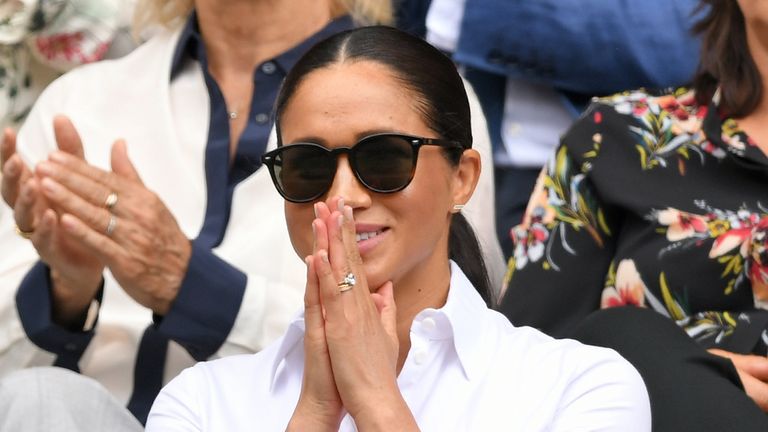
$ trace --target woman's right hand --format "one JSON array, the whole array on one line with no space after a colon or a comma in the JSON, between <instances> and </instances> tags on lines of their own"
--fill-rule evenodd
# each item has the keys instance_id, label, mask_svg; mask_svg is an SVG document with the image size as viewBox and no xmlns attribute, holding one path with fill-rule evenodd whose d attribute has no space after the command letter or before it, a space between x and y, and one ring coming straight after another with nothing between
<instances>
[{"instance_id":1,"label":"woman's right hand","mask_svg":"<svg viewBox=\"0 0 768 432\"><path fill-rule=\"evenodd\" d=\"M314 246L313 254L306 257L307 271L307 281L304 301L305 305L305 328L304 345L305 353L304 372L301 392L298 403L287 429L300 431L305 430L322 430L337 431L343 416L343 405L337 389L332 370L325 333L325 321L321 298L316 262L318 251L327 251L329 246L326 225L318 222L326 219L330 214L328 207L321 202L314 206L316 218L313 222Z\"/></svg>"},{"instance_id":2,"label":"woman's right hand","mask_svg":"<svg viewBox=\"0 0 768 432\"><path fill-rule=\"evenodd\" d=\"M2 192L3 198L13 210L16 224L21 231L30 233L30 240L41 258L51 269L53 308L53 318L57 323L66 326L76 321L87 308L100 286L104 267L98 258L90 253L61 228L58 215L46 199L41 189L40 178L27 168L16 151L16 134L8 128L5 132L0 149L0 156L2 167ZM79 135L68 118L58 115L54 120L54 132L57 144L60 149L84 159L83 147Z\"/></svg>"},{"instance_id":3,"label":"woman's right hand","mask_svg":"<svg viewBox=\"0 0 768 432\"><path fill-rule=\"evenodd\" d=\"M742 382L746 393L764 412L768 412L768 358L762 356L752 355L742 355L719 349L709 349L708 351L712 354L730 359L734 365Z\"/></svg>"}]
</instances>

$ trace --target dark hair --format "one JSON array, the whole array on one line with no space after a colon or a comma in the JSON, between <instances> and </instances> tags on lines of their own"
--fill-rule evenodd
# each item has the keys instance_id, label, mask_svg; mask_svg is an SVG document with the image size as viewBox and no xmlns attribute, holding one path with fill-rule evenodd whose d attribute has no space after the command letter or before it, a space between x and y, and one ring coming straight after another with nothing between
<instances>
[{"instance_id":1,"label":"dark hair","mask_svg":"<svg viewBox=\"0 0 768 432\"><path fill-rule=\"evenodd\" d=\"M720 108L725 115L738 118L750 114L758 105L762 96L762 81L758 70L750 54L746 36L746 29L744 16L735 0L702 0L698 10L708 9L706 15L694 26L694 32L702 36L701 55L699 67L694 78L693 84L698 102L704 105L708 104L717 88L720 87Z\"/></svg>"},{"instance_id":2,"label":"dark hair","mask_svg":"<svg viewBox=\"0 0 768 432\"><path fill-rule=\"evenodd\" d=\"M471 148L472 140L469 104L462 80L451 60L429 44L421 39L391 27L370 26L339 33L317 44L300 59L286 77L276 101L275 111L278 142L281 143L280 116L300 84L311 72L338 63L362 61L372 61L388 67L393 74L415 97L415 103L426 124L441 138L460 142L464 149L444 149L445 158L454 166L458 165L463 150ZM462 214L458 213L452 216L449 239L449 255L461 268L489 306L493 303L487 273L478 241L471 227Z\"/></svg>"}]
</instances>

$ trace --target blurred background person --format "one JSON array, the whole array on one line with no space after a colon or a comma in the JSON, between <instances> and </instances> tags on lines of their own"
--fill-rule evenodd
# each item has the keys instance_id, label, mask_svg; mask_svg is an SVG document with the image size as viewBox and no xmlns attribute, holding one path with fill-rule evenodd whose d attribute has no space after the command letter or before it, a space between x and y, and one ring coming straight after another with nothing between
<instances>
[{"instance_id":1,"label":"blurred background person","mask_svg":"<svg viewBox=\"0 0 768 432\"><path fill-rule=\"evenodd\" d=\"M427 40L453 56L475 89L484 109L494 150L497 232L505 257L510 258L513 247L509 229L520 222L538 174L562 135L581 112L591 97L639 87L660 88L679 86L690 82L695 69L699 42L690 32L697 0L655 0L647 2L587 0L405 0L398 9L398 26L426 35Z\"/></svg>"},{"instance_id":2,"label":"blurred background person","mask_svg":"<svg viewBox=\"0 0 768 432\"><path fill-rule=\"evenodd\" d=\"M84 64L104 59L122 57L136 46L130 34L130 23L136 0L60 0L52 1L34 0L30 1L12 0L3 2L0 6L0 96L0 130L10 127L19 128L34 102L46 86L62 73Z\"/></svg>"},{"instance_id":3,"label":"blurred background person","mask_svg":"<svg viewBox=\"0 0 768 432\"><path fill-rule=\"evenodd\" d=\"M531 325L557 337L572 336L583 342L614 348L638 368L650 392L654 430L724 431L765 431L768 427L768 242L768 30L768 3L761 0L702 0L704 16L696 28L702 37L701 61L692 87L654 94L644 91L631 91L595 101L566 135L543 172L532 195L524 223L514 229L515 253L510 262L511 282L500 308L515 325Z\"/></svg>"}]
</instances>

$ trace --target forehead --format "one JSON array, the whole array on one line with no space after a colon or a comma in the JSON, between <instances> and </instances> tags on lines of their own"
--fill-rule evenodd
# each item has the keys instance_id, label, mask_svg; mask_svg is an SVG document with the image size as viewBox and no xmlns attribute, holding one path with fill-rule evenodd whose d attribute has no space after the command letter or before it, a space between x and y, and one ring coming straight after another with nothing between
<instances>
[{"instance_id":1,"label":"forehead","mask_svg":"<svg viewBox=\"0 0 768 432\"><path fill-rule=\"evenodd\" d=\"M306 139L310 137L329 142L354 140L377 132L399 132L417 135L430 134L417 105L414 93L384 65L369 61L359 61L335 64L309 73L298 87L281 115L281 131L283 142L288 143Z\"/></svg>"}]
</instances>

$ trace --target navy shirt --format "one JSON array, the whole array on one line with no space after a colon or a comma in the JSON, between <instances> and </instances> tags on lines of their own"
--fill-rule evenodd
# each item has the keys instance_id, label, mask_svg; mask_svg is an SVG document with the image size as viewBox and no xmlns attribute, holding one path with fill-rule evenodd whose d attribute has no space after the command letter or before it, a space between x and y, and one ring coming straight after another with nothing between
<instances>
[{"instance_id":1,"label":"navy shirt","mask_svg":"<svg viewBox=\"0 0 768 432\"><path fill-rule=\"evenodd\" d=\"M164 317L154 316L154 323L145 330L140 344L134 369L134 391L128 405L133 414L144 424L154 398L161 388L168 341L173 340L181 345L197 360L205 360L215 353L225 341L236 319L247 281L246 274L214 255L211 249L221 243L227 228L234 187L260 168L260 157L265 151L273 123L272 109L282 80L298 59L316 43L336 33L353 28L353 21L347 16L336 19L312 36L284 53L257 66L253 75L254 91L245 129L239 139L236 154L230 158L230 144L229 116L223 96L216 82L209 72L205 48L194 12L188 20L180 36L173 58L170 80L180 71L186 61L200 62L210 99L210 115L205 164L208 201L203 225L198 235L192 242L192 253L186 274L172 307ZM50 268L40 261L27 274L17 292L17 307L23 327L32 342L57 356L55 365L78 371L78 363L94 334L94 330L83 331L81 325L77 328L65 328L52 321ZM96 301L102 301L100 290Z\"/></svg>"}]
</instances>

